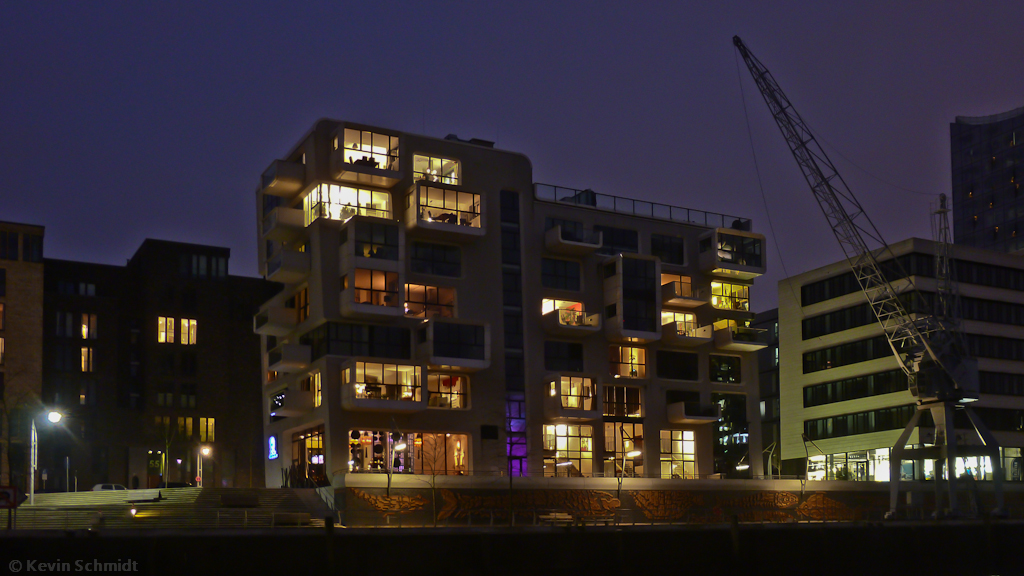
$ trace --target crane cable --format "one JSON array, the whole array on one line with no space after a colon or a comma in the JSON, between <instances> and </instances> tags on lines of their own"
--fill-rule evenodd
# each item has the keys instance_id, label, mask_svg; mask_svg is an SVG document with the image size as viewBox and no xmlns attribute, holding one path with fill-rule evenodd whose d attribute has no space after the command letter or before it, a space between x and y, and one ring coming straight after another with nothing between
<instances>
[{"instance_id":1,"label":"crane cable","mask_svg":"<svg viewBox=\"0 0 1024 576\"><path fill-rule=\"evenodd\" d=\"M786 278L790 278L779 245L778 237L775 233L761 176L755 150L743 86L741 70L739 63L738 48L733 52L736 57L737 75L740 88L741 96L749 142L756 174L770 232L774 241L775 248L781 265ZM792 298L794 303L797 303L802 318L803 312L801 301L797 296L792 283L788 283Z\"/></svg>"}]
</instances>

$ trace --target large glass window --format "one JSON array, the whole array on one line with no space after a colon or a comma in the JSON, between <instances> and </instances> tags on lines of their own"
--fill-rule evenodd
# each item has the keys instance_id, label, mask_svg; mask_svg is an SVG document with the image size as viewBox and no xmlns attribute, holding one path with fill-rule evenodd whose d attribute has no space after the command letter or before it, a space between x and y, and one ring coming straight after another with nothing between
<instances>
[{"instance_id":1,"label":"large glass window","mask_svg":"<svg viewBox=\"0 0 1024 576\"><path fill-rule=\"evenodd\" d=\"M678 352L666 350L659 350L656 354L656 371L659 378L695 381L699 379L699 354L687 352Z\"/></svg>"},{"instance_id":2,"label":"large glass window","mask_svg":"<svg viewBox=\"0 0 1024 576\"><path fill-rule=\"evenodd\" d=\"M324 425L317 426L293 433L292 438L292 464L298 477L298 482L305 484L307 481L317 486L324 486L330 484L326 471L324 444Z\"/></svg>"},{"instance_id":3,"label":"large glass window","mask_svg":"<svg viewBox=\"0 0 1024 576\"><path fill-rule=\"evenodd\" d=\"M617 386L603 385L604 397L603 415L607 417L620 418L639 418L643 417L642 408L642 389L634 386Z\"/></svg>"},{"instance_id":4,"label":"large glass window","mask_svg":"<svg viewBox=\"0 0 1024 576\"><path fill-rule=\"evenodd\" d=\"M346 128L344 132L343 140L340 144L338 137L334 137L333 146L336 151L339 147L339 143L344 149L344 162L355 165L391 170L399 170L399 137L362 130Z\"/></svg>"},{"instance_id":5,"label":"large glass window","mask_svg":"<svg viewBox=\"0 0 1024 576\"><path fill-rule=\"evenodd\" d=\"M543 426L543 446L545 451L554 451L553 457L546 455L544 459L544 476L579 476L590 477L593 472L592 465L593 453L592 426L586 425L574 425L558 424Z\"/></svg>"},{"instance_id":6,"label":"large glass window","mask_svg":"<svg viewBox=\"0 0 1024 576\"><path fill-rule=\"evenodd\" d=\"M420 393L421 370L419 366L361 362L356 362L354 368L343 370L343 384L348 385L352 376L351 384L354 385L356 398L366 399L394 400L415 402L420 401Z\"/></svg>"},{"instance_id":7,"label":"large glass window","mask_svg":"<svg viewBox=\"0 0 1024 576\"><path fill-rule=\"evenodd\" d=\"M622 253L637 253L639 244L638 233L636 230L624 229L614 227L599 225L595 225L592 230L602 234L602 247L597 250L597 253L611 255Z\"/></svg>"},{"instance_id":8,"label":"large glass window","mask_svg":"<svg viewBox=\"0 0 1024 576\"><path fill-rule=\"evenodd\" d=\"M311 347L312 355L311 359L316 360L328 354L342 356L369 356L387 358L409 358L411 354L410 329L396 326L384 326L334 322L327 322L300 337L300 343Z\"/></svg>"},{"instance_id":9,"label":"large glass window","mask_svg":"<svg viewBox=\"0 0 1024 576\"><path fill-rule=\"evenodd\" d=\"M322 381L320 372L316 372L305 378L300 382L300 391L308 391L313 393L313 402L314 408L321 406L322 402Z\"/></svg>"},{"instance_id":10,"label":"large glass window","mask_svg":"<svg viewBox=\"0 0 1024 576\"><path fill-rule=\"evenodd\" d=\"M661 478L689 479L696 478L695 440L693 431L664 430L660 432L660 450Z\"/></svg>"},{"instance_id":11,"label":"large glass window","mask_svg":"<svg viewBox=\"0 0 1024 576\"><path fill-rule=\"evenodd\" d=\"M595 387L591 378L572 376L561 376L558 382L554 381L550 382L550 396L559 396L562 408L577 410L594 410L594 397Z\"/></svg>"},{"instance_id":12,"label":"large glass window","mask_svg":"<svg viewBox=\"0 0 1024 576\"><path fill-rule=\"evenodd\" d=\"M423 180L445 184L458 185L460 176L459 162L455 160L427 156L418 154L413 156L413 172L414 180Z\"/></svg>"},{"instance_id":13,"label":"large glass window","mask_svg":"<svg viewBox=\"0 0 1024 576\"><path fill-rule=\"evenodd\" d=\"M646 351L644 348L613 345L609 347L609 369L611 374L616 378L646 378Z\"/></svg>"},{"instance_id":14,"label":"large glass window","mask_svg":"<svg viewBox=\"0 0 1024 576\"><path fill-rule=\"evenodd\" d=\"M360 215L391 219L390 195L386 192L344 186L333 184L318 184L303 200L306 227L319 218L346 221L356 214Z\"/></svg>"},{"instance_id":15,"label":"large glass window","mask_svg":"<svg viewBox=\"0 0 1024 576\"><path fill-rule=\"evenodd\" d=\"M469 470L469 441L467 435L451 433L395 433L386 431L351 430L349 434L349 472L369 472L390 471L396 474L439 475L465 475Z\"/></svg>"},{"instance_id":16,"label":"large glass window","mask_svg":"<svg viewBox=\"0 0 1024 576\"><path fill-rule=\"evenodd\" d=\"M405 312L406 316L423 318L444 317L455 317L454 307L455 299L455 289L451 288L416 284L406 284L406 293Z\"/></svg>"},{"instance_id":17,"label":"large glass window","mask_svg":"<svg viewBox=\"0 0 1024 576\"><path fill-rule=\"evenodd\" d=\"M661 314L661 323L663 326L667 324L675 324L676 334L688 336L693 336L697 326L695 314L690 313L686 313L666 311L663 310Z\"/></svg>"},{"instance_id":18,"label":"large glass window","mask_svg":"<svg viewBox=\"0 0 1024 576\"><path fill-rule=\"evenodd\" d=\"M438 373L428 373L427 379L428 391L428 406L437 408L458 409L468 408L468 390L469 384L468 377L463 375Z\"/></svg>"},{"instance_id":19,"label":"large glass window","mask_svg":"<svg viewBox=\"0 0 1024 576\"><path fill-rule=\"evenodd\" d=\"M691 277L683 275L662 273L660 284L663 286L667 284L674 284L674 291L677 296L688 298L697 298L701 297L693 286Z\"/></svg>"},{"instance_id":20,"label":"large glass window","mask_svg":"<svg viewBox=\"0 0 1024 576\"><path fill-rule=\"evenodd\" d=\"M644 472L644 465L643 454L630 456L631 453L643 450L643 424L639 422L604 422L605 456L604 467L605 476L642 476Z\"/></svg>"},{"instance_id":21,"label":"large glass window","mask_svg":"<svg viewBox=\"0 0 1024 576\"><path fill-rule=\"evenodd\" d=\"M584 371L583 350L582 344L577 342L545 341L545 369L556 371L580 372Z\"/></svg>"},{"instance_id":22,"label":"large glass window","mask_svg":"<svg viewBox=\"0 0 1024 576\"><path fill-rule=\"evenodd\" d=\"M670 236L659 234L651 234L651 254L660 258L664 263L685 265L685 246L683 237Z\"/></svg>"},{"instance_id":23,"label":"large glass window","mask_svg":"<svg viewBox=\"0 0 1024 576\"><path fill-rule=\"evenodd\" d=\"M397 225L371 222L357 222L355 228L355 255L362 257L391 260L399 260L399 230Z\"/></svg>"},{"instance_id":24,"label":"large glass window","mask_svg":"<svg viewBox=\"0 0 1024 576\"><path fill-rule=\"evenodd\" d=\"M455 277L461 276L461 253L459 247L438 244L419 242L413 242L411 246L410 265L413 272Z\"/></svg>"},{"instance_id":25,"label":"large glass window","mask_svg":"<svg viewBox=\"0 0 1024 576\"><path fill-rule=\"evenodd\" d=\"M713 307L720 309L749 311L749 286L745 285L714 281L711 283L712 297L711 302Z\"/></svg>"},{"instance_id":26,"label":"large glass window","mask_svg":"<svg viewBox=\"0 0 1024 576\"><path fill-rule=\"evenodd\" d=\"M470 227L480 228L482 223L480 195L471 193L428 186L424 186L419 189L419 205L418 216L421 221L457 224Z\"/></svg>"},{"instance_id":27,"label":"large glass window","mask_svg":"<svg viewBox=\"0 0 1024 576\"><path fill-rule=\"evenodd\" d=\"M435 356L447 358L455 358L481 360L485 359L486 351L485 330L484 326L438 322L433 327L433 352Z\"/></svg>"},{"instance_id":28,"label":"large glass window","mask_svg":"<svg viewBox=\"0 0 1024 576\"><path fill-rule=\"evenodd\" d=\"M541 277L542 286L548 288L578 291L581 286L581 278L580 263L576 261L563 260L547 258L542 258Z\"/></svg>"},{"instance_id":29,"label":"large glass window","mask_svg":"<svg viewBox=\"0 0 1024 576\"><path fill-rule=\"evenodd\" d=\"M762 239L724 233L718 233L718 257L721 262L726 262L744 266L762 267Z\"/></svg>"},{"instance_id":30,"label":"large glass window","mask_svg":"<svg viewBox=\"0 0 1024 576\"><path fill-rule=\"evenodd\" d=\"M358 304L368 304L378 306L397 307L399 303L398 293L399 289L398 280L398 273L364 269L356 269L353 274L354 302Z\"/></svg>"},{"instance_id":31,"label":"large glass window","mask_svg":"<svg viewBox=\"0 0 1024 576\"><path fill-rule=\"evenodd\" d=\"M82 339L97 339L97 315L93 314L83 313L81 316L81 335ZM0 329L3 329L3 307L0 303Z\"/></svg>"},{"instance_id":32,"label":"large glass window","mask_svg":"<svg viewBox=\"0 0 1024 576\"><path fill-rule=\"evenodd\" d=\"M709 355L709 374L711 382L733 383L737 383L741 382L741 358L734 356Z\"/></svg>"},{"instance_id":33,"label":"large glass window","mask_svg":"<svg viewBox=\"0 0 1024 576\"><path fill-rule=\"evenodd\" d=\"M658 330L657 301L660 296L658 292L659 286L656 276L656 262L651 260L632 258L622 258L622 321L624 329L653 332Z\"/></svg>"}]
</instances>

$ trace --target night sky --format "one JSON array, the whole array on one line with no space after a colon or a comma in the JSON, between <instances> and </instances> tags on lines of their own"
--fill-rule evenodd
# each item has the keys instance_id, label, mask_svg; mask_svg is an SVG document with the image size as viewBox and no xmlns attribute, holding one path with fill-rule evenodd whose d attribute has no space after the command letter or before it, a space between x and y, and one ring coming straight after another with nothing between
<instances>
[{"instance_id":1,"label":"night sky","mask_svg":"<svg viewBox=\"0 0 1024 576\"><path fill-rule=\"evenodd\" d=\"M988 115L1024 106L1024 2L898 2L799 2L774 0L741 2L256 2L6 2L0 12L0 199L0 219L45 225L46 257L123 264L146 237L231 247L232 274L257 275L254 189L266 165L285 154L319 117L330 117L430 135L486 139L531 157L536 181L753 218L755 230L768 236L769 273L757 281L753 296L756 311L775 306L778 279L802 272L841 258L840 251L731 41L737 33L772 72L814 131L887 240L930 235L929 204L950 188L949 123L958 115ZM741 79L768 209L762 200L741 97Z\"/></svg>"}]
</instances>

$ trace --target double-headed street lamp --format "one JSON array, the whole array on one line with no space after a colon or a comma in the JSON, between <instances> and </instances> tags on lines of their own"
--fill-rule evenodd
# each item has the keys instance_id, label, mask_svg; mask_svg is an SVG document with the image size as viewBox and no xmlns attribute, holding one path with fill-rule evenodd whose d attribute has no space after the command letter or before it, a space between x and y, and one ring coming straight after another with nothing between
<instances>
[{"instance_id":1,"label":"double-headed street lamp","mask_svg":"<svg viewBox=\"0 0 1024 576\"><path fill-rule=\"evenodd\" d=\"M38 436L35 421L35 416L31 420L30 449L29 490L29 504L34 506L34 492L35 476L38 465ZM56 424L60 422L64 415L59 412L50 410L47 414L47 420L52 424Z\"/></svg>"}]
</instances>

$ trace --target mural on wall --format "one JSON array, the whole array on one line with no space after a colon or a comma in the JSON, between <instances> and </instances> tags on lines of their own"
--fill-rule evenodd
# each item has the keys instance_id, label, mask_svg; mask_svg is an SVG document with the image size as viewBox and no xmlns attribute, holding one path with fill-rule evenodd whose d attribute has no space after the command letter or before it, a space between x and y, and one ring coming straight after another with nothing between
<instances>
[{"instance_id":1,"label":"mural on wall","mask_svg":"<svg viewBox=\"0 0 1024 576\"><path fill-rule=\"evenodd\" d=\"M373 494L363 490L352 488L350 490L353 495L369 504L376 511L384 515L402 514L406 514L425 509L429 503L429 500L421 495L417 494L411 496L407 495L395 495L389 496L385 494Z\"/></svg>"},{"instance_id":2,"label":"mural on wall","mask_svg":"<svg viewBox=\"0 0 1024 576\"><path fill-rule=\"evenodd\" d=\"M556 510L581 518L606 516L615 512L620 506L620 501L607 492L591 490L515 490L513 494L513 509L517 511L548 510ZM476 511L483 510L494 511L498 514L505 513L500 517L506 517L509 506L509 493L485 495L442 489L440 492L444 503L438 514L438 520L462 518Z\"/></svg>"}]
</instances>

